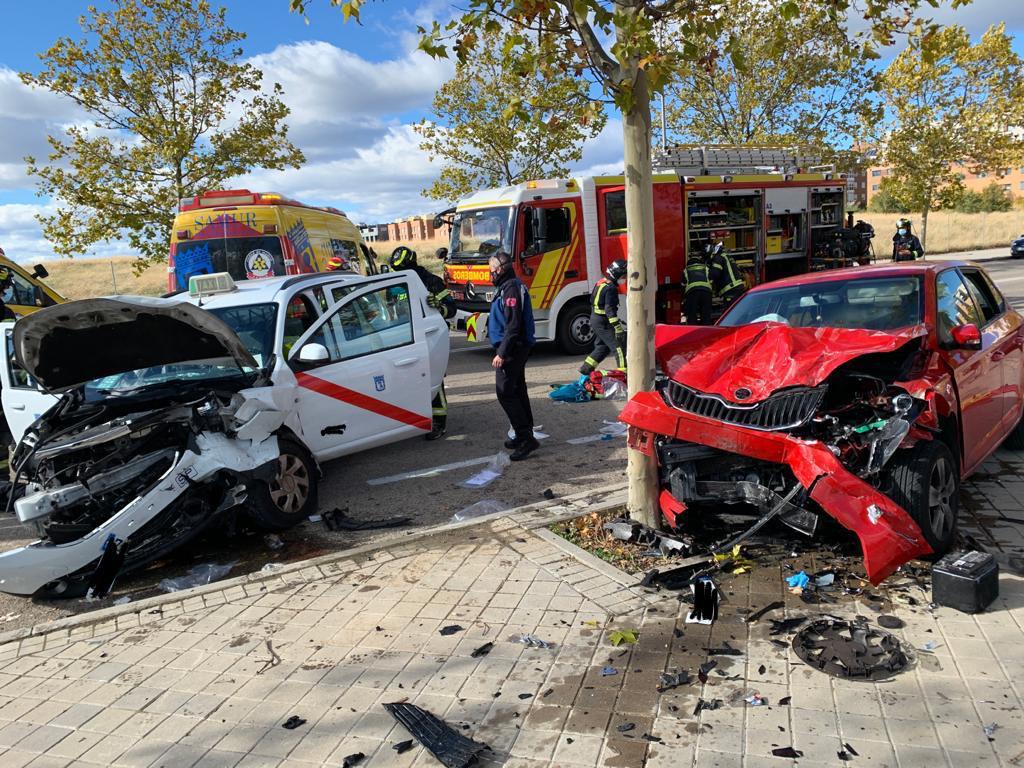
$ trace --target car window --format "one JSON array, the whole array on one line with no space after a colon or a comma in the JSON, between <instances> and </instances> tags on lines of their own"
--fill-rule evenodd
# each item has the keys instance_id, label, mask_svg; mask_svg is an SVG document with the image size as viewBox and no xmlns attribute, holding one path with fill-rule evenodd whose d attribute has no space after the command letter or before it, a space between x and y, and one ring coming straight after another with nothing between
<instances>
[{"instance_id":1,"label":"car window","mask_svg":"<svg viewBox=\"0 0 1024 768\"><path fill-rule=\"evenodd\" d=\"M975 302L982 313L985 324L999 315L1001 311L998 303L980 272L976 270L962 270L962 275Z\"/></svg>"},{"instance_id":2,"label":"car window","mask_svg":"<svg viewBox=\"0 0 1024 768\"><path fill-rule=\"evenodd\" d=\"M308 341L322 345L327 349L330 362L338 362L406 345L413 343L413 330L410 306L410 298L407 284L401 283L376 290L359 296L342 305Z\"/></svg>"},{"instance_id":3,"label":"car window","mask_svg":"<svg viewBox=\"0 0 1024 768\"><path fill-rule=\"evenodd\" d=\"M545 251L550 251L567 246L571 239L571 227L570 212L568 207L542 208L541 213L545 218L546 232ZM537 241L533 230L532 217L528 214L525 218L525 232L524 239L527 250Z\"/></svg>"},{"instance_id":4,"label":"car window","mask_svg":"<svg viewBox=\"0 0 1024 768\"><path fill-rule=\"evenodd\" d=\"M939 274L936 279L937 323L938 340L943 343L952 343L951 329L955 327L968 324L983 325L983 318L960 274L953 268Z\"/></svg>"},{"instance_id":5,"label":"car window","mask_svg":"<svg viewBox=\"0 0 1024 768\"><path fill-rule=\"evenodd\" d=\"M229 325L260 365L266 365L272 353L276 331L277 305L273 303L260 304L210 309L210 312Z\"/></svg>"},{"instance_id":6,"label":"car window","mask_svg":"<svg viewBox=\"0 0 1024 768\"><path fill-rule=\"evenodd\" d=\"M35 381L16 361L14 354L12 331L8 330L6 333L6 349L9 373L11 384L13 388L36 389L37 385Z\"/></svg>"},{"instance_id":7,"label":"car window","mask_svg":"<svg viewBox=\"0 0 1024 768\"><path fill-rule=\"evenodd\" d=\"M286 310L283 339L283 352L286 358L295 342L313 326L318 318L315 308L311 300L303 294L298 294L290 300Z\"/></svg>"},{"instance_id":8,"label":"car window","mask_svg":"<svg viewBox=\"0 0 1024 768\"><path fill-rule=\"evenodd\" d=\"M979 274L988 287L998 306L1000 313L1005 312L1006 308L1005 298L987 273L980 271Z\"/></svg>"},{"instance_id":9,"label":"car window","mask_svg":"<svg viewBox=\"0 0 1024 768\"><path fill-rule=\"evenodd\" d=\"M624 190L610 192L605 194L606 234L610 235L626 233L627 225Z\"/></svg>"},{"instance_id":10,"label":"car window","mask_svg":"<svg viewBox=\"0 0 1024 768\"><path fill-rule=\"evenodd\" d=\"M11 268L9 271L11 280L10 284L4 287L1 297L5 304L29 306L42 306L42 290Z\"/></svg>"}]
</instances>

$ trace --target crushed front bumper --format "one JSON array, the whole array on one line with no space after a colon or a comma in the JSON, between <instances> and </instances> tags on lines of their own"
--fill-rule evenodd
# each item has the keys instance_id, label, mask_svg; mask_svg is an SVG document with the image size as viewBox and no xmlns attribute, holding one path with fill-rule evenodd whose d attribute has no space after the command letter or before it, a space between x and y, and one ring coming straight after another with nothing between
<instances>
[{"instance_id":1,"label":"crushed front bumper","mask_svg":"<svg viewBox=\"0 0 1024 768\"><path fill-rule=\"evenodd\" d=\"M933 553L918 525L903 508L868 483L848 471L821 441L799 439L783 432L759 431L728 424L669 408L658 392L641 392L629 401L620 416L621 420L635 429L650 434L636 436L635 442L653 451L654 435L661 435L706 446L759 460L788 466L813 501L823 510L860 539L866 571L871 582L877 585L906 561Z\"/></svg>"}]
</instances>

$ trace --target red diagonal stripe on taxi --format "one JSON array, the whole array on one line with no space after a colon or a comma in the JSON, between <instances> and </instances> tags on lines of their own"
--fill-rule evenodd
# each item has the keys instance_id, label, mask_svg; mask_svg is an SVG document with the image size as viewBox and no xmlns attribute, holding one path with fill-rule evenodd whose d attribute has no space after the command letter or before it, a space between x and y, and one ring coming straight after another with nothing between
<instances>
[{"instance_id":1,"label":"red diagonal stripe on taxi","mask_svg":"<svg viewBox=\"0 0 1024 768\"><path fill-rule=\"evenodd\" d=\"M425 430L430 430L432 425L430 417L421 415L340 385L319 378L299 371L296 375L297 383L304 388L385 417Z\"/></svg>"}]
</instances>

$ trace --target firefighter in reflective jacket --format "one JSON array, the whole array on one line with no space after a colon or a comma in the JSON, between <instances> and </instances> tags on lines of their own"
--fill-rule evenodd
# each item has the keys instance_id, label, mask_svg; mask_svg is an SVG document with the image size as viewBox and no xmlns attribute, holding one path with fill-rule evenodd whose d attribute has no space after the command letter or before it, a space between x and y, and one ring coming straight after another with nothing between
<instances>
[{"instance_id":1,"label":"firefighter in reflective jacket","mask_svg":"<svg viewBox=\"0 0 1024 768\"><path fill-rule=\"evenodd\" d=\"M588 376L612 350L615 350L617 370L626 370L626 329L618 316L619 302L618 284L627 274L627 263L623 260L615 260L608 266L602 279L598 281L592 294L590 323L595 335L595 348L586 358L579 370L582 375Z\"/></svg>"},{"instance_id":2,"label":"firefighter in reflective jacket","mask_svg":"<svg viewBox=\"0 0 1024 768\"><path fill-rule=\"evenodd\" d=\"M687 324L704 325L711 325L712 295L712 286L708 266L705 261L704 254L696 253L688 258L682 277L682 285L684 293L683 311Z\"/></svg>"},{"instance_id":3,"label":"firefighter in reflective jacket","mask_svg":"<svg viewBox=\"0 0 1024 768\"><path fill-rule=\"evenodd\" d=\"M731 256L725 250L722 241L708 246L707 251L709 256L708 263L709 276L713 287L714 293L723 300L723 312L746 291L746 284L739 269Z\"/></svg>"},{"instance_id":4,"label":"firefighter in reflective jacket","mask_svg":"<svg viewBox=\"0 0 1024 768\"><path fill-rule=\"evenodd\" d=\"M456 316L456 305L447 288L443 279L417 264L417 253L406 246L399 246L391 253L390 266L394 272L406 270L416 272L428 292L427 304L438 311L445 320L450 320ZM432 402L432 429L425 439L434 440L443 437L446 432L447 412L447 400L443 381L442 386Z\"/></svg>"},{"instance_id":5,"label":"firefighter in reflective jacket","mask_svg":"<svg viewBox=\"0 0 1024 768\"><path fill-rule=\"evenodd\" d=\"M924 253L922 245L918 237L913 234L910 219L902 218L897 221L897 232L893 237L893 255L892 260L896 262L903 261L912 261L923 257Z\"/></svg>"}]
</instances>

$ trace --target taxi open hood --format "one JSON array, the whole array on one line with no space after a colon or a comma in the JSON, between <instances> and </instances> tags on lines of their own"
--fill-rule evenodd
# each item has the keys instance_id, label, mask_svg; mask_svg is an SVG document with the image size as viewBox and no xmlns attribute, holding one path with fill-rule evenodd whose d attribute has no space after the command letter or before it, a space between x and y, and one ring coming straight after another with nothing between
<instances>
[{"instance_id":1,"label":"taxi open hood","mask_svg":"<svg viewBox=\"0 0 1024 768\"><path fill-rule=\"evenodd\" d=\"M832 328L794 328L781 323L761 322L735 327L657 325L655 341L657 359L663 371L676 382L705 393L715 394L731 402L757 403L781 388L796 386L817 386L841 365L863 355L895 351L909 342L927 335L926 326L920 325L890 331ZM750 390L746 397L737 397L736 390Z\"/></svg>"},{"instance_id":2,"label":"taxi open hood","mask_svg":"<svg viewBox=\"0 0 1024 768\"><path fill-rule=\"evenodd\" d=\"M94 379L138 369L189 361L231 357L241 366L258 369L259 365L229 325L209 312L182 300L129 296L85 299L42 309L18 321L13 330L14 353L18 363L48 391L57 392L68 390Z\"/></svg>"}]
</instances>

